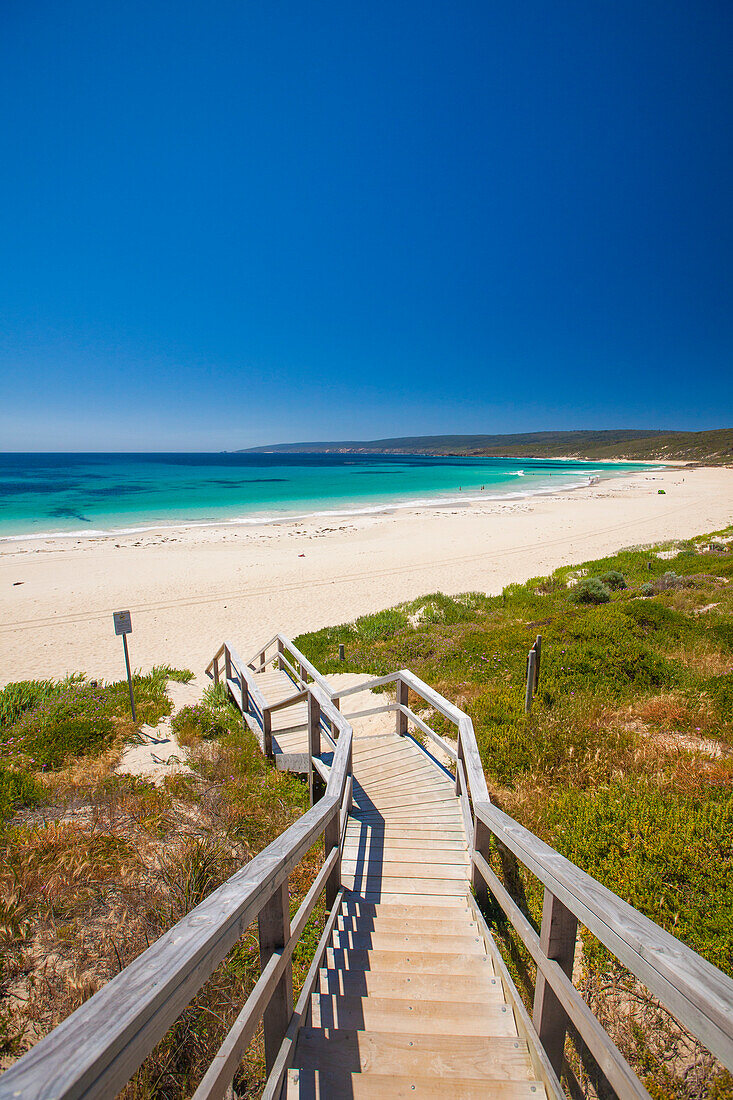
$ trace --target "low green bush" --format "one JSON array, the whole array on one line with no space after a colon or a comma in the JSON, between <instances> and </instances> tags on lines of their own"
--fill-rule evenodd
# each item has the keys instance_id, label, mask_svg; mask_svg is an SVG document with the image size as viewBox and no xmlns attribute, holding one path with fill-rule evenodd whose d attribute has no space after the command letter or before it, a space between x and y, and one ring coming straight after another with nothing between
<instances>
[{"instance_id":1,"label":"low green bush","mask_svg":"<svg viewBox=\"0 0 733 1100\"><path fill-rule=\"evenodd\" d=\"M9 768L0 766L0 822L5 821L21 808L37 805L42 799L44 792L42 787L32 774L24 770Z\"/></svg>"},{"instance_id":2,"label":"low green bush","mask_svg":"<svg viewBox=\"0 0 733 1100\"><path fill-rule=\"evenodd\" d=\"M654 585L651 583L647 582L642 584L640 588L640 592L641 596L646 598L654 596L656 591Z\"/></svg>"},{"instance_id":3,"label":"low green bush","mask_svg":"<svg viewBox=\"0 0 733 1100\"><path fill-rule=\"evenodd\" d=\"M616 570L610 570L601 575L600 579L610 590L623 590L628 587L626 580L622 573Z\"/></svg>"},{"instance_id":4,"label":"low green bush","mask_svg":"<svg viewBox=\"0 0 733 1100\"><path fill-rule=\"evenodd\" d=\"M571 592L571 598L575 603L594 604L598 604L607 603L610 599L610 593L609 589L599 577L592 576L581 579Z\"/></svg>"},{"instance_id":5,"label":"low green bush","mask_svg":"<svg viewBox=\"0 0 733 1100\"><path fill-rule=\"evenodd\" d=\"M205 740L211 740L229 732L229 727L225 716L202 704L182 708L171 720L171 727L174 733L180 736L197 736Z\"/></svg>"}]
</instances>

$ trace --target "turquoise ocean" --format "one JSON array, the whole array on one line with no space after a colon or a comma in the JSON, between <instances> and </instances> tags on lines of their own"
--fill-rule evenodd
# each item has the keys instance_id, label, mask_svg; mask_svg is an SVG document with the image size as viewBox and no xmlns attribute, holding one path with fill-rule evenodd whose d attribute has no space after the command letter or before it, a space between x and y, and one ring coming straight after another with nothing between
<instances>
[{"instance_id":1,"label":"turquoise ocean","mask_svg":"<svg viewBox=\"0 0 733 1100\"><path fill-rule=\"evenodd\" d=\"M595 477L616 477L650 467L634 463L606 465L579 461L345 454L37 454L0 454L0 538L114 534L184 525L251 524L312 515L333 517L374 512L403 507L425 507L476 500L516 499L581 487Z\"/></svg>"}]
</instances>

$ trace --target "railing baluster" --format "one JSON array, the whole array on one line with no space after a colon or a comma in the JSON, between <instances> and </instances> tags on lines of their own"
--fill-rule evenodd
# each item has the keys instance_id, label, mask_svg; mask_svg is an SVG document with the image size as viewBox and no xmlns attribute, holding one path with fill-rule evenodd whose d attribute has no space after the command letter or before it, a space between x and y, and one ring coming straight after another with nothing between
<instances>
[{"instance_id":1,"label":"railing baluster","mask_svg":"<svg viewBox=\"0 0 733 1100\"><path fill-rule=\"evenodd\" d=\"M263 751L268 758L273 758L272 733L272 717L269 708L265 708L262 713L263 729Z\"/></svg>"},{"instance_id":2,"label":"railing baluster","mask_svg":"<svg viewBox=\"0 0 733 1100\"><path fill-rule=\"evenodd\" d=\"M492 834L490 830L480 818L474 813L474 823L473 850L485 859L488 863L490 859L490 847ZM478 904L483 910L488 905L489 891L485 880L472 859L471 867L472 887Z\"/></svg>"},{"instance_id":3,"label":"railing baluster","mask_svg":"<svg viewBox=\"0 0 733 1100\"><path fill-rule=\"evenodd\" d=\"M408 686L401 677L396 682L396 701L399 706L408 706L409 691ZM408 724L408 718L399 708L396 712L396 733L401 736L407 734Z\"/></svg>"},{"instance_id":4,"label":"railing baluster","mask_svg":"<svg viewBox=\"0 0 733 1100\"><path fill-rule=\"evenodd\" d=\"M277 645L277 652L280 656L284 655L285 649L282 640L278 638ZM277 668L280 672L284 670L284 666L282 661L278 657L277 664Z\"/></svg>"},{"instance_id":5,"label":"railing baluster","mask_svg":"<svg viewBox=\"0 0 733 1100\"><path fill-rule=\"evenodd\" d=\"M228 687L229 682L232 678L232 670L230 653L228 646L225 646L224 652L225 670L225 683Z\"/></svg>"},{"instance_id":6,"label":"railing baluster","mask_svg":"<svg viewBox=\"0 0 733 1100\"><path fill-rule=\"evenodd\" d=\"M218 653L213 659L212 666L213 664L213 678L215 686L219 684L219 670Z\"/></svg>"},{"instance_id":7,"label":"railing baluster","mask_svg":"<svg viewBox=\"0 0 733 1100\"><path fill-rule=\"evenodd\" d=\"M273 954L283 949L290 938L290 911L288 881L287 877L280 887L262 909L258 918L260 964L262 970ZM293 1008L292 993L292 965L289 961L274 990L263 1016L266 1069L269 1074L287 1030Z\"/></svg>"},{"instance_id":8,"label":"railing baluster","mask_svg":"<svg viewBox=\"0 0 733 1100\"><path fill-rule=\"evenodd\" d=\"M319 799L323 792L323 781L313 765L313 758L321 756L321 710L319 702L313 694L309 692L308 699L308 735L309 757L309 784L310 806L314 805Z\"/></svg>"},{"instance_id":9,"label":"railing baluster","mask_svg":"<svg viewBox=\"0 0 733 1100\"><path fill-rule=\"evenodd\" d=\"M332 849L340 850L340 815L337 811L327 825L324 834L324 856L328 857ZM341 886L341 859L339 855L332 872L327 880L325 889L326 907L329 911L334 903Z\"/></svg>"},{"instance_id":10,"label":"railing baluster","mask_svg":"<svg viewBox=\"0 0 733 1100\"><path fill-rule=\"evenodd\" d=\"M573 913L545 887L540 938L540 948L549 959L557 962L568 978L572 978L577 932L577 920ZM562 1071L565 1039L569 1017L539 968L536 979L533 1012L533 1023L554 1070L559 1077Z\"/></svg>"}]
</instances>

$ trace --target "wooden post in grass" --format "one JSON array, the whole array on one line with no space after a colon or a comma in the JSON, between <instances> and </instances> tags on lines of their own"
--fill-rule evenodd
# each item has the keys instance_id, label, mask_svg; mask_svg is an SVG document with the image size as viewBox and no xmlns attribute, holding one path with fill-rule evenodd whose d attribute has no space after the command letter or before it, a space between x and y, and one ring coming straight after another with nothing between
<instances>
[{"instance_id":1,"label":"wooden post in grass","mask_svg":"<svg viewBox=\"0 0 733 1100\"><path fill-rule=\"evenodd\" d=\"M527 674L525 698L525 713L530 714L533 697L536 672L536 652L534 646L529 652L527 664Z\"/></svg>"},{"instance_id":2,"label":"wooden post in grass","mask_svg":"<svg viewBox=\"0 0 733 1100\"><path fill-rule=\"evenodd\" d=\"M534 685L534 692L537 692L539 685L541 660L542 640L542 635L537 635L537 637L534 645L536 656L535 678Z\"/></svg>"},{"instance_id":3,"label":"wooden post in grass","mask_svg":"<svg viewBox=\"0 0 733 1100\"><path fill-rule=\"evenodd\" d=\"M274 953L282 950L290 938L290 908L288 882L287 878L260 912L258 919L260 965L262 971ZM286 1033L292 1013L292 965L289 961L275 988L263 1015L266 1069L269 1074Z\"/></svg>"}]
</instances>

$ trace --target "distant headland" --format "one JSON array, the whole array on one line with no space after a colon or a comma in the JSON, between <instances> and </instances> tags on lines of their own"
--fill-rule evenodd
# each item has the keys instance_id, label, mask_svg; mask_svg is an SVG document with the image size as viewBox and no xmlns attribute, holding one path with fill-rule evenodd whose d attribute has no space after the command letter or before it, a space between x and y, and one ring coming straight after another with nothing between
<instances>
[{"instance_id":1,"label":"distant headland","mask_svg":"<svg viewBox=\"0 0 733 1100\"><path fill-rule=\"evenodd\" d=\"M553 431L516 434L412 436L371 440L325 441L286 443L243 449L235 453L396 453L535 458L616 459L646 461L658 460L694 462L721 465L733 463L733 427L702 431L683 431L632 429Z\"/></svg>"}]
</instances>

